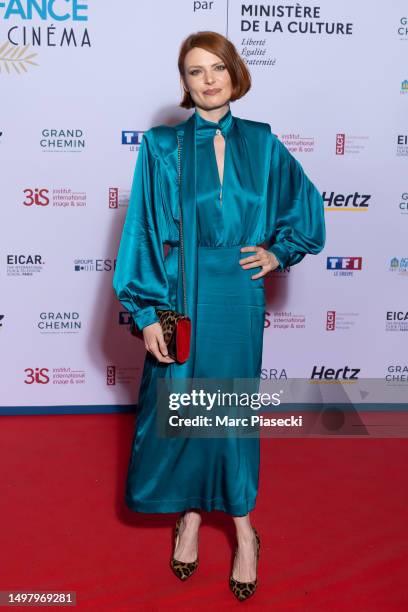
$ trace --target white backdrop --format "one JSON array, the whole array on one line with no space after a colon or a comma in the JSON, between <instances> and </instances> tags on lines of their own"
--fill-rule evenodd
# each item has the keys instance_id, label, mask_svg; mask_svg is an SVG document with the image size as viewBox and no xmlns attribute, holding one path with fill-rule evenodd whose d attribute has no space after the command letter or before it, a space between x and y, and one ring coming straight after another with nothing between
<instances>
[{"instance_id":1,"label":"white backdrop","mask_svg":"<svg viewBox=\"0 0 408 612\"><path fill-rule=\"evenodd\" d=\"M156 0L149 2L64 0L36 2L45 9L40 15L28 0L3 2L0 8L0 54L1 258L0 345L2 364L0 411L4 414L126 410L136 402L144 355L143 343L129 334L129 318L113 294L112 276L141 134L155 124L180 122L192 113L178 107L181 96L176 60L182 39L195 30L214 30L228 36L248 63L254 84L248 95L231 105L233 115L270 123L275 134L287 145L326 199L327 242L324 251L283 272L270 274L266 280L267 300L262 378L311 378L314 368L360 368L359 377L408 379L406 343L408 323L408 60L408 14L406 2L327 0L312 5L230 1Z\"/></svg>"}]
</instances>

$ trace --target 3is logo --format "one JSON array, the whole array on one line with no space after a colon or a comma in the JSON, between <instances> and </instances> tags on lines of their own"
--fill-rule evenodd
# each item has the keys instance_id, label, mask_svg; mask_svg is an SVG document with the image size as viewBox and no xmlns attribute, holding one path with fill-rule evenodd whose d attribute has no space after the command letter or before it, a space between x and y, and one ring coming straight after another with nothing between
<instances>
[{"instance_id":1,"label":"3is logo","mask_svg":"<svg viewBox=\"0 0 408 612\"><path fill-rule=\"evenodd\" d=\"M26 377L24 381L25 384L32 384L36 383L41 384L47 384L50 379L48 374L50 369L46 368L27 368L23 371L26 373Z\"/></svg>"},{"instance_id":2,"label":"3is logo","mask_svg":"<svg viewBox=\"0 0 408 612\"><path fill-rule=\"evenodd\" d=\"M36 188L32 189L27 188L27 189L22 190L26 197L23 203L26 206L30 206L34 205L41 206L47 206L50 201L48 196L49 190L45 188L41 189Z\"/></svg>"}]
</instances>

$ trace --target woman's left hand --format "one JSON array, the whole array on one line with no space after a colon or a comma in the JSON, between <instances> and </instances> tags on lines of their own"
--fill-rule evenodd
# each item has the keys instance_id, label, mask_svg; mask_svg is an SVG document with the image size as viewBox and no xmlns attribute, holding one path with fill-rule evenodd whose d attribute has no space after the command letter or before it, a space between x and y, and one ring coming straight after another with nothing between
<instances>
[{"instance_id":1,"label":"woman's left hand","mask_svg":"<svg viewBox=\"0 0 408 612\"><path fill-rule=\"evenodd\" d=\"M275 255L272 252L268 251L262 247L254 245L256 246L249 246L241 247L240 252L256 251L256 253L254 254L239 260L239 262L243 269L248 269L256 267L262 267L262 271L250 277L254 280L263 276L277 268L279 266L279 262Z\"/></svg>"}]
</instances>

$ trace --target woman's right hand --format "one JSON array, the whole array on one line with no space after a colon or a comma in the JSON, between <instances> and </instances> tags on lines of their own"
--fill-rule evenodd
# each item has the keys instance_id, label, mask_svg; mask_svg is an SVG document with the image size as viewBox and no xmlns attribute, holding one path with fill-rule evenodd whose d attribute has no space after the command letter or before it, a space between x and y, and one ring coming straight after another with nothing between
<instances>
[{"instance_id":1,"label":"woman's right hand","mask_svg":"<svg viewBox=\"0 0 408 612\"><path fill-rule=\"evenodd\" d=\"M168 355L167 346L164 339L162 328L159 321L143 327L143 337L146 350L156 357L159 362L168 363L173 363L176 361Z\"/></svg>"}]
</instances>

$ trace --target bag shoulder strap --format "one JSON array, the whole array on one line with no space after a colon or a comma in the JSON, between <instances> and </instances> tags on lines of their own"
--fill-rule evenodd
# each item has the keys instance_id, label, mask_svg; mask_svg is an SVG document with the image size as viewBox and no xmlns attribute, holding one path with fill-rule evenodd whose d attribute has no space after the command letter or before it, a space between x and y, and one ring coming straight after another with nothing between
<instances>
[{"instance_id":1,"label":"bag shoulder strap","mask_svg":"<svg viewBox=\"0 0 408 612\"><path fill-rule=\"evenodd\" d=\"M182 193L181 178L181 153L182 131L177 130L178 150L178 176L179 198L179 206L180 228L180 255L181 259L182 279L183 288L184 308L184 314L187 315L187 307L186 288L185 275L184 256L183 227L183 223L182 200L181 191Z\"/></svg>"}]
</instances>

